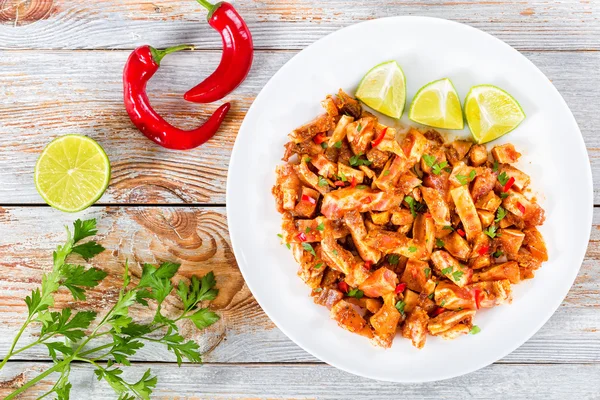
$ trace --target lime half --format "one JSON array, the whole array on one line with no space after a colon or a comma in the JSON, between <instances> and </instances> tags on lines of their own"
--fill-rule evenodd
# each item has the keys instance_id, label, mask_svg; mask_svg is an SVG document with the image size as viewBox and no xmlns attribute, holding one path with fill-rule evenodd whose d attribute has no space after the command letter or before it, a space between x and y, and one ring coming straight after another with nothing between
<instances>
[{"instance_id":1,"label":"lime half","mask_svg":"<svg viewBox=\"0 0 600 400\"><path fill-rule=\"evenodd\" d=\"M468 125L475 140L479 143L486 143L496 139L515 129L526 117L524 112L518 102L509 94L503 90L493 85L479 85L471 88L465 100L464 109Z\"/></svg>"},{"instance_id":2,"label":"lime half","mask_svg":"<svg viewBox=\"0 0 600 400\"><path fill-rule=\"evenodd\" d=\"M420 89L415 96L411 104L409 111L409 118L418 123L438 128L449 129L464 129L464 124L463 115L459 96L450 79L444 78L427 84Z\"/></svg>"},{"instance_id":3,"label":"lime half","mask_svg":"<svg viewBox=\"0 0 600 400\"><path fill-rule=\"evenodd\" d=\"M62 211L69 212L75 212L80 211L90 206L100 198L108 186L111 171L109 159L100 145L89 137L78 135L65 135L54 140L46 146L36 163L34 177L36 188L47 204Z\"/></svg>"},{"instance_id":4,"label":"lime half","mask_svg":"<svg viewBox=\"0 0 600 400\"><path fill-rule=\"evenodd\" d=\"M369 107L381 113L394 118L401 118L405 106L406 96L406 83L404 74L399 64L395 61L390 61L378 65L373 68L365 75L360 83L356 93L356 97Z\"/></svg>"}]
</instances>

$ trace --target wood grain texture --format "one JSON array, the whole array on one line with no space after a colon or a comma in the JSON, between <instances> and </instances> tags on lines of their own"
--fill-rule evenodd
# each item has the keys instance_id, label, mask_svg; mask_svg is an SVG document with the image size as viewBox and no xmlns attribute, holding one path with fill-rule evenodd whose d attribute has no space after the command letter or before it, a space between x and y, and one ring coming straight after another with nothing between
<instances>
[{"instance_id":1,"label":"wood grain texture","mask_svg":"<svg viewBox=\"0 0 600 400\"><path fill-rule=\"evenodd\" d=\"M352 375L326 365L205 365L201 367L158 364L134 365L124 376L128 379L137 380L148 367L159 376L153 399L291 399L353 399L360 398L378 400L399 398L412 399L495 399L528 400L534 398L553 400L563 400L567 398L592 400L599 399L600 384L597 378L600 373L600 365L493 365L468 375L445 381L420 384L399 384L374 381ZM97 382L93 376L92 369L86 365L78 365L71 371L72 398L115 399L114 392L103 382ZM31 378L47 368L49 364L39 363L11 363L0 374L0 395L8 395L13 387ZM54 381L47 379L23 395L22 400L34 399L50 388Z\"/></svg>"},{"instance_id":2,"label":"wood grain texture","mask_svg":"<svg viewBox=\"0 0 600 400\"><path fill-rule=\"evenodd\" d=\"M246 20L253 34L256 47L263 49L299 49L332 32L355 23L376 18L399 15L418 15L444 18L468 24L490 33L519 49L526 50L600 50L600 3L593 0L553 0L505 1L390 0L383 2L372 2L360 0L233 0L232 2ZM160 47L190 41L205 49L220 49L220 38L205 22L206 11L192 0L102 0L91 2L84 0L3 0L0 15L0 49L129 49L148 42Z\"/></svg>"},{"instance_id":3,"label":"wood grain texture","mask_svg":"<svg viewBox=\"0 0 600 400\"><path fill-rule=\"evenodd\" d=\"M37 156L51 139L67 133L80 133L93 137L105 147L114 169L110 187L99 203L106 204L187 203L225 203L225 185L230 153L240 124L252 101L271 76L297 52L293 51L279 52L261 51L256 54L254 67L248 79L229 97L233 107L222 128L215 137L200 148L185 152L166 150L150 142L132 126L122 104L121 71L128 55L127 51L80 51L76 52L48 51L41 52L6 51L0 59L0 155L0 204L38 204L42 202L34 187L32 173ZM527 56L547 75L564 97L578 121L587 145L594 173L595 203L600 205L600 137L596 132L600 122L600 75L598 71L600 52L524 52ZM187 129L205 120L218 104L204 106L185 102L181 96L187 89L209 74L221 55L213 50L175 55L165 58L159 71L149 85L151 99L156 108L172 122Z\"/></svg>"},{"instance_id":4,"label":"wood grain texture","mask_svg":"<svg viewBox=\"0 0 600 400\"><path fill-rule=\"evenodd\" d=\"M214 269L221 292L212 306L222 315L222 320L201 334L192 334L192 330L184 326L183 334L198 341L205 352L205 361L214 363L301 362L314 362L319 361L302 350L283 335L262 311L243 282L230 247L223 208L153 207L94 207L84 212L82 218L95 217L99 219L99 240L108 250L92 263L110 274L103 285L91 292L87 302L77 303L78 307L104 312L114 303L125 259L131 260L133 274L139 276L138 262L182 261L181 276L186 277ZM71 222L73 217L48 208L12 207L0 209L0 227L12 235L0 235L0 354L5 354L16 329L20 326L26 312L23 298L39 284L42 271L47 271L51 264L51 250L64 239L63 226ZM503 359L501 363L600 363L600 272L597 267L600 259L600 210L596 210L590 246L577 280L563 304L547 324L530 340L520 348ZM141 361L174 361L173 357L161 346L148 345L134 359ZM45 348L35 348L16 358L22 360L49 358ZM57 307L74 305L66 290L58 296ZM168 300L166 312L175 310L180 306L175 300ZM144 320L150 314L137 312L137 318ZM24 345L34 339L30 335L23 338Z\"/></svg>"}]
</instances>

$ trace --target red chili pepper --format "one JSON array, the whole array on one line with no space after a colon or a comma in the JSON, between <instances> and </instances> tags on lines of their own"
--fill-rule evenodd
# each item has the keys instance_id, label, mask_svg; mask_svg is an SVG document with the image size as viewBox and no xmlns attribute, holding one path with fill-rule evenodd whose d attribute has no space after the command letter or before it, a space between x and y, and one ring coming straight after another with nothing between
<instances>
[{"instance_id":1,"label":"red chili pepper","mask_svg":"<svg viewBox=\"0 0 600 400\"><path fill-rule=\"evenodd\" d=\"M369 196L365 198L364 199L362 202L364 204L368 204L372 202L372 198Z\"/></svg>"},{"instance_id":2,"label":"red chili pepper","mask_svg":"<svg viewBox=\"0 0 600 400\"><path fill-rule=\"evenodd\" d=\"M214 5L205 0L196 0L209 11L207 18L209 25L221 34L223 46L223 52L219 66L210 76L186 93L183 98L189 101L201 103L210 103L221 99L240 85L245 79L250 71L253 59L253 43L251 33L243 19L231 4L224 2L220 2Z\"/></svg>"},{"instance_id":3,"label":"red chili pepper","mask_svg":"<svg viewBox=\"0 0 600 400\"><path fill-rule=\"evenodd\" d=\"M513 177L511 177L507 182L504 187L503 190L503 192L507 192L513 185L515 181L515 178Z\"/></svg>"},{"instance_id":4,"label":"red chili pepper","mask_svg":"<svg viewBox=\"0 0 600 400\"><path fill-rule=\"evenodd\" d=\"M446 309L442 307L438 307L433 313L434 316L437 316L446 311Z\"/></svg>"},{"instance_id":5,"label":"red chili pepper","mask_svg":"<svg viewBox=\"0 0 600 400\"><path fill-rule=\"evenodd\" d=\"M373 262L371 261L365 261L365 264L364 265L366 269L370 270L372 267Z\"/></svg>"},{"instance_id":6,"label":"red chili pepper","mask_svg":"<svg viewBox=\"0 0 600 400\"><path fill-rule=\"evenodd\" d=\"M342 281L338 283L338 287L342 292L347 293L349 290L349 285L344 281Z\"/></svg>"},{"instance_id":7,"label":"red chili pepper","mask_svg":"<svg viewBox=\"0 0 600 400\"><path fill-rule=\"evenodd\" d=\"M323 142L327 140L327 138L325 134L321 133L317 135L313 138L314 143L318 144L322 144Z\"/></svg>"},{"instance_id":8,"label":"red chili pepper","mask_svg":"<svg viewBox=\"0 0 600 400\"><path fill-rule=\"evenodd\" d=\"M316 201L313 197L306 195L302 195L301 200L301 201L305 201L310 203L314 205L315 203L316 205Z\"/></svg>"},{"instance_id":9,"label":"red chili pepper","mask_svg":"<svg viewBox=\"0 0 600 400\"><path fill-rule=\"evenodd\" d=\"M334 185L340 187L344 187L345 185L346 184L342 181L336 181L335 180Z\"/></svg>"},{"instance_id":10,"label":"red chili pepper","mask_svg":"<svg viewBox=\"0 0 600 400\"><path fill-rule=\"evenodd\" d=\"M474 296L477 310L478 309L480 309L480 297L481 291L478 289L474 289Z\"/></svg>"},{"instance_id":11,"label":"red chili pepper","mask_svg":"<svg viewBox=\"0 0 600 400\"><path fill-rule=\"evenodd\" d=\"M430 213L426 213L424 214L426 218L432 218L432 215Z\"/></svg>"},{"instance_id":12,"label":"red chili pepper","mask_svg":"<svg viewBox=\"0 0 600 400\"><path fill-rule=\"evenodd\" d=\"M459 229L456 230L457 233L462 237L466 236L465 235L465 234L464 230L463 230L459 228Z\"/></svg>"},{"instance_id":13,"label":"red chili pepper","mask_svg":"<svg viewBox=\"0 0 600 400\"><path fill-rule=\"evenodd\" d=\"M351 188L355 188L357 185L357 181L356 177L352 177L351 184Z\"/></svg>"},{"instance_id":14,"label":"red chili pepper","mask_svg":"<svg viewBox=\"0 0 600 400\"><path fill-rule=\"evenodd\" d=\"M372 147L376 147L382 142L385 137L387 131L387 127L383 129L377 138L373 141L372 142Z\"/></svg>"},{"instance_id":15,"label":"red chili pepper","mask_svg":"<svg viewBox=\"0 0 600 400\"><path fill-rule=\"evenodd\" d=\"M519 202L517 202L517 207L522 214L525 214L525 210L526 211L524 206Z\"/></svg>"},{"instance_id":16,"label":"red chili pepper","mask_svg":"<svg viewBox=\"0 0 600 400\"><path fill-rule=\"evenodd\" d=\"M297 235L297 238L302 242L306 242L307 240L307 239L306 235L302 232L301 233Z\"/></svg>"},{"instance_id":17,"label":"red chili pepper","mask_svg":"<svg viewBox=\"0 0 600 400\"><path fill-rule=\"evenodd\" d=\"M406 289L407 285L406 283L399 283L395 289L394 293L397 294L401 293L402 292Z\"/></svg>"},{"instance_id":18,"label":"red chili pepper","mask_svg":"<svg viewBox=\"0 0 600 400\"><path fill-rule=\"evenodd\" d=\"M230 103L226 103L220 106L210 118L201 126L195 129L187 131L176 128L163 119L151 106L146 91L147 83L159 68L161 59L169 53L194 48L189 45L176 46L162 50L158 50L146 45L138 48L131 54L125 65L123 74L124 100L126 110L132 122L144 135L158 144L166 148L182 150L195 148L208 140L216 133L230 108Z\"/></svg>"},{"instance_id":19,"label":"red chili pepper","mask_svg":"<svg viewBox=\"0 0 600 400\"><path fill-rule=\"evenodd\" d=\"M485 245L478 250L478 254L482 256L486 254L489 250L490 246L489 245Z\"/></svg>"}]
</instances>

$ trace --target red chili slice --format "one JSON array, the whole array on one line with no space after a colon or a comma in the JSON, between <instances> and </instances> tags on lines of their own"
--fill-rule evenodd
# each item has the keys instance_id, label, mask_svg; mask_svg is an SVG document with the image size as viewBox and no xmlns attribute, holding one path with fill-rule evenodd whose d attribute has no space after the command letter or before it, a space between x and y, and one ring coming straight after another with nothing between
<instances>
[{"instance_id":1,"label":"red chili slice","mask_svg":"<svg viewBox=\"0 0 600 400\"><path fill-rule=\"evenodd\" d=\"M463 230L459 228L459 229L456 230L457 233L462 237L466 236L465 235L465 234L464 230Z\"/></svg>"},{"instance_id":2,"label":"red chili slice","mask_svg":"<svg viewBox=\"0 0 600 400\"><path fill-rule=\"evenodd\" d=\"M317 144L321 144L328 139L326 138L328 137L324 136L326 135L322 133L317 135L313 138L313 141Z\"/></svg>"},{"instance_id":3,"label":"red chili slice","mask_svg":"<svg viewBox=\"0 0 600 400\"><path fill-rule=\"evenodd\" d=\"M478 289L474 289L474 296L477 310L478 309L480 309L480 297L481 291Z\"/></svg>"},{"instance_id":4,"label":"red chili slice","mask_svg":"<svg viewBox=\"0 0 600 400\"><path fill-rule=\"evenodd\" d=\"M335 180L334 185L340 187L344 187L345 185L346 184L342 181L336 181Z\"/></svg>"},{"instance_id":5,"label":"red chili slice","mask_svg":"<svg viewBox=\"0 0 600 400\"><path fill-rule=\"evenodd\" d=\"M446 309L442 307L438 307L433 313L434 316L437 316L446 311Z\"/></svg>"},{"instance_id":6,"label":"red chili slice","mask_svg":"<svg viewBox=\"0 0 600 400\"><path fill-rule=\"evenodd\" d=\"M382 142L385 137L387 130L387 128L388 127L384 128L377 138L372 142L372 147L376 147Z\"/></svg>"},{"instance_id":7,"label":"red chili slice","mask_svg":"<svg viewBox=\"0 0 600 400\"><path fill-rule=\"evenodd\" d=\"M338 283L338 289L345 293L348 293L349 289L349 285L344 281L342 281Z\"/></svg>"},{"instance_id":8,"label":"red chili slice","mask_svg":"<svg viewBox=\"0 0 600 400\"><path fill-rule=\"evenodd\" d=\"M351 188L355 188L357 185L357 181L356 177L352 177L351 184Z\"/></svg>"},{"instance_id":9,"label":"red chili slice","mask_svg":"<svg viewBox=\"0 0 600 400\"><path fill-rule=\"evenodd\" d=\"M399 283L395 289L394 293L397 294L401 293L402 292L406 289L407 285L406 283Z\"/></svg>"},{"instance_id":10,"label":"red chili slice","mask_svg":"<svg viewBox=\"0 0 600 400\"><path fill-rule=\"evenodd\" d=\"M369 196L367 197L362 201L363 203L364 204L368 204L372 202L372 198Z\"/></svg>"},{"instance_id":11,"label":"red chili slice","mask_svg":"<svg viewBox=\"0 0 600 400\"><path fill-rule=\"evenodd\" d=\"M485 245L478 250L478 254L482 256L486 254L489 251L490 247L491 246Z\"/></svg>"},{"instance_id":12,"label":"red chili slice","mask_svg":"<svg viewBox=\"0 0 600 400\"><path fill-rule=\"evenodd\" d=\"M371 269L373 264L372 261L365 261L365 265L364 263L365 268L370 270Z\"/></svg>"},{"instance_id":13,"label":"red chili slice","mask_svg":"<svg viewBox=\"0 0 600 400\"><path fill-rule=\"evenodd\" d=\"M301 200L307 202L308 202L314 205L315 203L316 205L316 201L313 197L306 195L302 195Z\"/></svg>"},{"instance_id":14,"label":"red chili slice","mask_svg":"<svg viewBox=\"0 0 600 400\"><path fill-rule=\"evenodd\" d=\"M507 182L504 187L503 190L503 192L507 192L513 185L515 181L515 178L513 177L511 177Z\"/></svg>"},{"instance_id":15,"label":"red chili slice","mask_svg":"<svg viewBox=\"0 0 600 400\"><path fill-rule=\"evenodd\" d=\"M306 242L307 240L307 238L305 234L303 233L301 233L297 235L297 238L302 242Z\"/></svg>"},{"instance_id":16,"label":"red chili slice","mask_svg":"<svg viewBox=\"0 0 600 400\"><path fill-rule=\"evenodd\" d=\"M525 214L525 210L526 211L524 206L519 202L517 202L517 207L522 214Z\"/></svg>"}]
</instances>

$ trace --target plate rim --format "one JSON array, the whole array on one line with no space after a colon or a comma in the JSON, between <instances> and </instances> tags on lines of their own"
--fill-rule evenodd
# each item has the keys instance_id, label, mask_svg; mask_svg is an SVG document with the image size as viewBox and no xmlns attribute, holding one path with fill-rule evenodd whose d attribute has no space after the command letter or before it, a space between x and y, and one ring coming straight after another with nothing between
<instances>
[{"instance_id":1,"label":"plate rim","mask_svg":"<svg viewBox=\"0 0 600 400\"><path fill-rule=\"evenodd\" d=\"M521 340L516 340L514 345L508 346L500 357L494 356L473 364L459 373L449 373L441 377L418 379L389 379L367 373L359 369L348 367L326 357L322 357L312 346L283 327L264 306L258 291L246 278L247 267L242 257L237 256L243 253L233 231L229 228L229 235L235 258L245 283L261 308L269 318L291 341L310 354L323 362L348 373L377 381L403 383L421 383L441 381L470 374L494 363L510 354L529 340L541 329L556 312L570 291L577 277L585 259L586 250L583 251L577 266L571 274L568 287L563 295L556 297L546 316L537 324L528 330ZM365 21L346 26L328 34L305 47L286 62L267 82L261 89L248 110L240 127L231 153L226 186L226 212L228 226L235 225L229 220L230 210L233 206L232 195L232 177L237 163L237 154L240 150L240 133L245 131L248 116L253 110L258 100L262 98L266 90L279 75L283 74L292 62L306 52L313 46L349 31L361 28L367 25L377 25L384 21L395 20L399 22L407 20L413 20L451 26L472 31L483 35L521 57L532 67L536 74L548 80L548 78L531 60L509 44L489 33L464 23L437 17L410 15L412 16L392 16ZM551 90L557 95L562 105L571 116L578 135L578 146L587 159L587 168L583 171L587 184L588 196L584 219L589 228L583 233L589 246L593 222L594 197L592 171L588 153L579 125L570 108L554 84L550 81Z\"/></svg>"}]
</instances>

